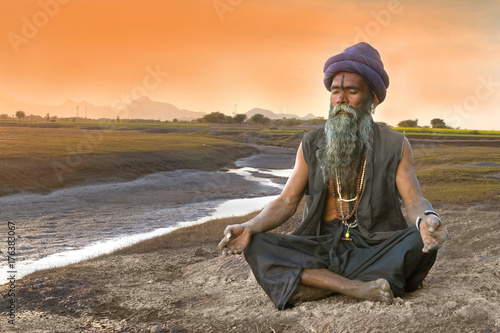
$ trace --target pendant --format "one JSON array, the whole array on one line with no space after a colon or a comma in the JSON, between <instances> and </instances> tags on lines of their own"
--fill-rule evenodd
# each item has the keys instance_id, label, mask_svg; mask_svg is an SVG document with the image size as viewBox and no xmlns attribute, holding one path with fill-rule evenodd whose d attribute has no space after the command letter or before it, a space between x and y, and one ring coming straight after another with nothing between
<instances>
[{"instance_id":1,"label":"pendant","mask_svg":"<svg viewBox=\"0 0 500 333\"><path fill-rule=\"evenodd\" d=\"M341 238L341 240L348 241L352 241L352 239L350 237L350 229L348 228L344 236L344 237Z\"/></svg>"}]
</instances>

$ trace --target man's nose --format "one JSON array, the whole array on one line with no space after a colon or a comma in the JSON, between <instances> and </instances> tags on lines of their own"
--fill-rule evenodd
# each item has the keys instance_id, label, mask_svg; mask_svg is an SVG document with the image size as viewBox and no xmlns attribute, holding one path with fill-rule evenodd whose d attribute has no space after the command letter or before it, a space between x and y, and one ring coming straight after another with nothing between
<instances>
[{"instance_id":1,"label":"man's nose","mask_svg":"<svg viewBox=\"0 0 500 333\"><path fill-rule=\"evenodd\" d=\"M348 102L347 95L343 92L345 91L340 91L340 93L338 95L337 100L337 104L348 104Z\"/></svg>"}]
</instances>

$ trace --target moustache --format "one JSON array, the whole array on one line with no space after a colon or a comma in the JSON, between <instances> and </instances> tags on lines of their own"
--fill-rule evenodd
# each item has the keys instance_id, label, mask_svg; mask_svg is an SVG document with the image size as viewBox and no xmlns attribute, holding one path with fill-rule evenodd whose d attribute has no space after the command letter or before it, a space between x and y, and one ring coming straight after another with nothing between
<instances>
[{"instance_id":1,"label":"moustache","mask_svg":"<svg viewBox=\"0 0 500 333\"><path fill-rule=\"evenodd\" d=\"M358 113L359 111L355 108L348 105L342 104L338 104L333 107L330 108L329 117L333 117L338 115L341 114L346 114L350 116L351 118L353 117L357 118Z\"/></svg>"}]
</instances>

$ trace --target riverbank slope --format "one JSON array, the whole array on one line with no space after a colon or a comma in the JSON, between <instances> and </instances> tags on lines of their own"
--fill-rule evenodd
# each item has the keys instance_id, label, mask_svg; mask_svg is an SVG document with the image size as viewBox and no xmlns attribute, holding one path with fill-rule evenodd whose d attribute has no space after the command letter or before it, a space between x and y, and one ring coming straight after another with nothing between
<instances>
[{"instance_id":1,"label":"riverbank slope","mask_svg":"<svg viewBox=\"0 0 500 333\"><path fill-rule=\"evenodd\" d=\"M236 159L256 153L257 149L249 145L223 139L206 132L206 128L197 126L183 127L178 126L164 127L144 126L100 127L95 125L51 126L44 124L5 125L0 123L0 196L8 195L22 192L49 193L57 189L73 186L95 184L106 182L130 181L152 173L182 169L194 169L210 171L231 167Z\"/></svg>"}]
</instances>

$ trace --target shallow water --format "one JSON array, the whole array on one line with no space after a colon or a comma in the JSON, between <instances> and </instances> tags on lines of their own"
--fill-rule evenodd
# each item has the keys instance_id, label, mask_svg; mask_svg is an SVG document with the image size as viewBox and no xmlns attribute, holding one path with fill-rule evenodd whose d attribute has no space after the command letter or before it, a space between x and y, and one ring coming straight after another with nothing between
<instances>
[{"instance_id":1,"label":"shallow water","mask_svg":"<svg viewBox=\"0 0 500 333\"><path fill-rule=\"evenodd\" d=\"M33 194L18 194L0 198L3 223L7 234L7 221L15 222L16 231L16 279L37 270L69 264L112 251L139 241L169 232L178 228L203 222L213 218L245 214L261 208L274 196L279 194L293 166L294 154L279 152L270 154L261 154L236 161L238 168L224 172L213 172L189 170L155 173L130 182L113 183L74 187L56 191L47 195ZM3 273L0 278L4 283L9 270L5 262L0 264ZM271 160L275 161L272 166L281 168L269 169ZM4 242L1 246L3 254L7 250Z\"/></svg>"}]
</instances>

